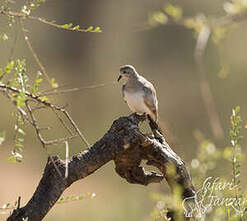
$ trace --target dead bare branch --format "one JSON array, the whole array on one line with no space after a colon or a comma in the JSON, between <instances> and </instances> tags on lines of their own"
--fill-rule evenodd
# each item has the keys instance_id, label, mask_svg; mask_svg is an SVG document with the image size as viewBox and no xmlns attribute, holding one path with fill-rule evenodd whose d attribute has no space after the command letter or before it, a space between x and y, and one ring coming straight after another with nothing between
<instances>
[{"instance_id":1,"label":"dead bare branch","mask_svg":"<svg viewBox=\"0 0 247 221\"><path fill-rule=\"evenodd\" d=\"M44 147L47 145L53 145L57 144L62 143L75 137L78 135L81 139L86 145L88 148L90 145L85 138L76 124L67 111L64 107L60 107L54 104L43 99L42 100L42 96L36 95L31 93L25 90L25 94L28 99L25 101L27 112L28 112L30 116L30 120L29 121L36 131L38 139L39 139L43 146ZM61 124L69 131L70 135L70 136L49 141L45 141L41 134L41 131L37 123L37 121L34 115L34 110L36 110L40 108L41 107L47 107L52 109L56 114ZM17 93L18 95L22 91L18 89L4 84L0 83L0 90L8 96L14 104L16 104L15 100L13 100L9 93L11 92L13 93ZM72 132L63 120L56 112L60 112L68 121L74 129L77 134L77 135ZM36 102L38 106L32 109L29 103L30 101Z\"/></svg>"},{"instance_id":2,"label":"dead bare branch","mask_svg":"<svg viewBox=\"0 0 247 221\"><path fill-rule=\"evenodd\" d=\"M74 182L88 176L107 163L112 160L115 162L116 172L130 183L145 185L152 183L160 183L164 177L168 183L173 194L178 185L182 188L181 197L183 198L194 196L195 193L191 178L186 168L184 163L176 153L172 151L162 135L154 128L152 128L155 136L149 137L141 133L138 126L139 122L144 120L145 118L135 115L131 115L128 117L122 117L117 120L115 120L108 132L97 142L87 150L72 157L68 163L68 176L66 179L55 172L55 164L58 168L61 174L65 174L67 164L56 156L48 159L42 178L35 192L30 200L24 207L15 209L6 221L20 221L28 217L28 220L37 221L41 221L54 205L66 188L67 188ZM159 169L161 174L146 171L140 166L141 160L147 160L147 164L151 165ZM171 211L167 214L171 220L175 220L175 215L177 211ZM174 168L174 173L169 173L169 168ZM52 158L54 165L51 161Z\"/></svg>"}]
</instances>

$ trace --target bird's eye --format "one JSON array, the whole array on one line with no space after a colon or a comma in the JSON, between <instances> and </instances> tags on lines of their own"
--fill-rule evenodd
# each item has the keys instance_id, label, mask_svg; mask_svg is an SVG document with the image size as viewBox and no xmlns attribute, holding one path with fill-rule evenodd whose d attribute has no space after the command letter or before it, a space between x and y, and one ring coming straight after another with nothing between
<instances>
[{"instance_id":1,"label":"bird's eye","mask_svg":"<svg viewBox=\"0 0 247 221\"><path fill-rule=\"evenodd\" d=\"M122 72L125 74L128 72L124 71Z\"/></svg>"}]
</instances>

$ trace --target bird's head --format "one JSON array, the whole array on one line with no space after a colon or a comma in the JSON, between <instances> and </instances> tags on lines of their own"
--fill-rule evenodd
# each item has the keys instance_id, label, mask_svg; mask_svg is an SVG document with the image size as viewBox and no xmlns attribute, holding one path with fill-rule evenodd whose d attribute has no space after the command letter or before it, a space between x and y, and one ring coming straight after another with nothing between
<instances>
[{"instance_id":1,"label":"bird's head","mask_svg":"<svg viewBox=\"0 0 247 221\"><path fill-rule=\"evenodd\" d=\"M120 74L118 78L118 82L122 77L128 79L129 79L129 78L134 76L136 75L136 71L134 67L130 65L123 65L125 66L121 66L120 69Z\"/></svg>"}]
</instances>

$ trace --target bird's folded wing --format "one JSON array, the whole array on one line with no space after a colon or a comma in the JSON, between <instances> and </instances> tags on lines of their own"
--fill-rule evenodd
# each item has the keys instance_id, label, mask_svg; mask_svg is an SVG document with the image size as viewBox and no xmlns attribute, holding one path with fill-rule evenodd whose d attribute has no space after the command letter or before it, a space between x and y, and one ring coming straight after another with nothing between
<instances>
[{"instance_id":1,"label":"bird's folded wing","mask_svg":"<svg viewBox=\"0 0 247 221\"><path fill-rule=\"evenodd\" d=\"M150 111L154 116L150 116L155 118L153 119L156 121L157 121L158 115L158 104L156 96L156 92L153 86L151 84L151 88L150 86L148 87L144 86L143 88L144 92L144 103L146 104Z\"/></svg>"}]
</instances>

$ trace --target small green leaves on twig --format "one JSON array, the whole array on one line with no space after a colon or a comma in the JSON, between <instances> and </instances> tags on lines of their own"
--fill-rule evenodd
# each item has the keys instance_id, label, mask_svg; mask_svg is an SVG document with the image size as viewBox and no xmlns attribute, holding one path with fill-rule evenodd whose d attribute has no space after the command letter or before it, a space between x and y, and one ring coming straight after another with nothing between
<instances>
[{"instance_id":1,"label":"small green leaves on twig","mask_svg":"<svg viewBox=\"0 0 247 221\"><path fill-rule=\"evenodd\" d=\"M96 195L97 194L89 192L86 194L82 194L78 196L73 195L65 197L61 197L57 202L57 204L70 203L68 202L83 200L89 198L89 199L93 199Z\"/></svg>"},{"instance_id":2,"label":"small green leaves on twig","mask_svg":"<svg viewBox=\"0 0 247 221\"><path fill-rule=\"evenodd\" d=\"M3 78L6 74L10 74L12 71L14 67L15 63L14 61L11 61L7 63L4 69L0 68L0 80L4 79Z\"/></svg>"},{"instance_id":3,"label":"small green leaves on twig","mask_svg":"<svg viewBox=\"0 0 247 221\"><path fill-rule=\"evenodd\" d=\"M243 137L241 135L240 137L241 124L241 120L242 122L240 115L239 116L240 108L238 105L236 108L232 110L232 114L230 118L231 126L232 127L230 131L231 143L234 146L238 145L240 141L241 141Z\"/></svg>"},{"instance_id":4,"label":"small green leaves on twig","mask_svg":"<svg viewBox=\"0 0 247 221\"><path fill-rule=\"evenodd\" d=\"M5 34L0 34L0 39L4 40L4 41L8 40L8 38L7 34L3 33Z\"/></svg>"},{"instance_id":5,"label":"small green leaves on twig","mask_svg":"<svg viewBox=\"0 0 247 221\"><path fill-rule=\"evenodd\" d=\"M71 31L86 32L102 32L100 28L100 27L89 26L87 29L81 29L79 25L72 26L74 25L72 23L60 25L54 23L50 23L50 25L55 26L58 28L59 28Z\"/></svg>"},{"instance_id":6,"label":"small green leaves on twig","mask_svg":"<svg viewBox=\"0 0 247 221\"><path fill-rule=\"evenodd\" d=\"M87 32L102 32L100 28L101 27L96 27L90 26L84 31Z\"/></svg>"},{"instance_id":7,"label":"small green leaves on twig","mask_svg":"<svg viewBox=\"0 0 247 221\"><path fill-rule=\"evenodd\" d=\"M13 150L12 149L11 155L8 159L8 161L14 163L18 162L22 162L23 155L22 157L21 152L22 154L23 150L24 145L23 145L25 133L23 129L24 122L19 112L16 114L15 115L16 119L16 123L14 129L15 130L13 140L14 138L15 146Z\"/></svg>"},{"instance_id":8,"label":"small green leaves on twig","mask_svg":"<svg viewBox=\"0 0 247 221\"><path fill-rule=\"evenodd\" d=\"M31 12L38 8L40 5L41 4L45 2L45 0L29 0L31 1L26 1L25 6L24 4L21 8L21 14L22 12L24 16L25 15L27 16L31 14Z\"/></svg>"},{"instance_id":9,"label":"small green leaves on twig","mask_svg":"<svg viewBox=\"0 0 247 221\"><path fill-rule=\"evenodd\" d=\"M163 10L157 11L151 14L153 15L149 16L149 23L151 26L162 25L169 23L167 22L172 22L176 23L179 22L182 17L182 12L183 14L182 8L179 7L171 4L166 4L163 8Z\"/></svg>"},{"instance_id":10,"label":"small green leaves on twig","mask_svg":"<svg viewBox=\"0 0 247 221\"><path fill-rule=\"evenodd\" d=\"M240 166L241 154L241 147L239 144L243 137L240 135L241 125L241 118L239 114L240 110L240 107L238 106L232 110L232 114L230 118L231 127L230 131L231 145L233 149L232 150L232 165L233 181L236 186L240 184L241 183L240 178L240 170L241 164ZM235 191L235 195L236 199L237 199L242 196L238 194L241 190L241 188L242 187L238 186Z\"/></svg>"},{"instance_id":11,"label":"small green leaves on twig","mask_svg":"<svg viewBox=\"0 0 247 221\"><path fill-rule=\"evenodd\" d=\"M177 21L181 19L183 14L182 8L177 6L175 6L171 4L166 4L168 5L164 6L164 12L175 20Z\"/></svg>"},{"instance_id":12,"label":"small green leaves on twig","mask_svg":"<svg viewBox=\"0 0 247 221\"><path fill-rule=\"evenodd\" d=\"M149 17L149 22L148 20L149 25L154 26L160 25L162 24L166 24L168 22L168 18L166 14L164 12L160 11L157 11L155 12L151 15Z\"/></svg>"},{"instance_id":13,"label":"small green leaves on twig","mask_svg":"<svg viewBox=\"0 0 247 221\"><path fill-rule=\"evenodd\" d=\"M38 91L40 83L43 81L42 74L39 70L36 75L36 76L35 80L31 89L32 93L34 93Z\"/></svg>"},{"instance_id":14,"label":"small green leaves on twig","mask_svg":"<svg viewBox=\"0 0 247 221\"><path fill-rule=\"evenodd\" d=\"M20 153L12 151L11 154L13 155L9 157L8 160L8 161L12 163L15 163L20 162L18 163L22 162L22 159L23 157Z\"/></svg>"}]
</instances>

